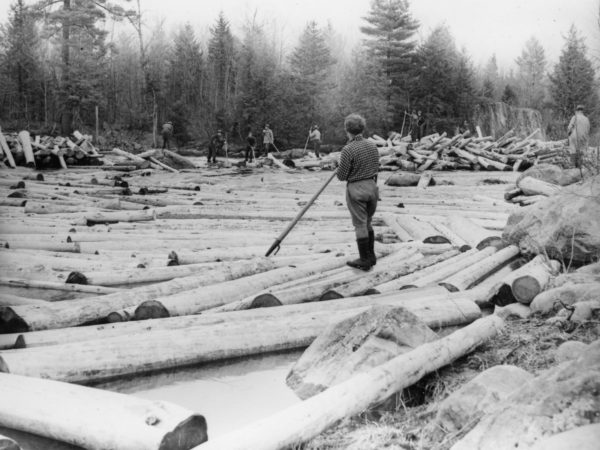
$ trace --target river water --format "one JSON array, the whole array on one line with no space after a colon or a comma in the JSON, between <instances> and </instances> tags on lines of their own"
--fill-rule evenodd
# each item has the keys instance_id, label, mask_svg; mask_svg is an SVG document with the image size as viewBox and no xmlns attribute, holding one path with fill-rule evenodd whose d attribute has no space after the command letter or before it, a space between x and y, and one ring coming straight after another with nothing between
<instances>
[{"instance_id":1,"label":"river water","mask_svg":"<svg viewBox=\"0 0 600 450\"><path fill-rule=\"evenodd\" d=\"M145 399L168 401L202 414L206 418L209 438L216 437L268 416L300 401L285 383L285 377L302 352L291 352L259 356L147 375L125 380L117 380L96 385L97 388L134 395ZM13 438L19 442L23 450L72 450L78 448L58 442L45 439L12 430L0 428L0 433Z\"/></svg>"}]
</instances>

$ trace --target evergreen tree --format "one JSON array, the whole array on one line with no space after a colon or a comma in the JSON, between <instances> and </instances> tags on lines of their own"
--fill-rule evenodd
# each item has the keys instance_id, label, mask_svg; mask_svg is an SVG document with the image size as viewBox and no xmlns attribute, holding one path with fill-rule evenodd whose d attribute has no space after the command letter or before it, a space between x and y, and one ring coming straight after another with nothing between
<instances>
[{"instance_id":1,"label":"evergreen tree","mask_svg":"<svg viewBox=\"0 0 600 450\"><path fill-rule=\"evenodd\" d=\"M465 49L457 54L453 72L453 80L452 84L454 93L452 101L454 105L455 116L460 119L468 119L471 115L475 101L475 76L473 67L469 57Z\"/></svg>"},{"instance_id":2,"label":"evergreen tree","mask_svg":"<svg viewBox=\"0 0 600 450\"><path fill-rule=\"evenodd\" d=\"M211 76L210 80L212 96L210 100L215 116L216 127L225 128L231 120L231 114L233 107L233 95L235 87L235 59L234 38L231 32L229 23L221 11L218 17L215 25L210 29L211 37L208 44L208 64Z\"/></svg>"},{"instance_id":3,"label":"evergreen tree","mask_svg":"<svg viewBox=\"0 0 600 450\"><path fill-rule=\"evenodd\" d=\"M409 4L407 0L372 0L370 11L364 19L369 25L361 27L361 31L368 36L366 43L386 78L387 86L385 99L389 117L390 126L396 125L402 118L404 109L409 107L407 93L409 80L408 73L411 66L415 43L412 39L418 27L418 22L411 17L409 10Z\"/></svg>"},{"instance_id":4,"label":"evergreen tree","mask_svg":"<svg viewBox=\"0 0 600 450\"><path fill-rule=\"evenodd\" d=\"M107 32L98 26L109 15L116 19L124 17L132 12L126 11L119 5L103 0L40 0L35 6L36 11L43 14L47 38L58 40L61 51L60 80L60 121L63 134L70 134L74 117L78 118L82 110L99 102L102 98L100 87L105 71L104 58L107 50L105 40Z\"/></svg>"},{"instance_id":5,"label":"evergreen tree","mask_svg":"<svg viewBox=\"0 0 600 450\"><path fill-rule=\"evenodd\" d=\"M576 104L584 104L592 119L595 119L598 114L598 88L595 78L595 72L591 62L587 57L585 45L579 36L574 26L572 26L566 38L565 46L550 78L551 83L550 88L554 106L560 119L567 120L573 113Z\"/></svg>"},{"instance_id":6,"label":"evergreen tree","mask_svg":"<svg viewBox=\"0 0 600 450\"><path fill-rule=\"evenodd\" d=\"M42 76L41 72L40 63L35 52L39 42L39 38L35 23L35 19L30 9L25 5L23 0L18 0L10 6L9 23L0 29L0 65L1 71L0 94L2 99L0 115L6 117L10 114L12 118L29 120L34 119L40 120L43 114L41 84L40 80Z\"/></svg>"},{"instance_id":7,"label":"evergreen tree","mask_svg":"<svg viewBox=\"0 0 600 450\"><path fill-rule=\"evenodd\" d=\"M513 89L509 83L505 87L501 98L502 102L503 102L512 106L517 106L518 102L518 98L516 93L514 89Z\"/></svg>"},{"instance_id":8,"label":"evergreen tree","mask_svg":"<svg viewBox=\"0 0 600 450\"><path fill-rule=\"evenodd\" d=\"M520 55L517 59L519 87L521 101L519 102L522 106L540 110L543 104L545 93L544 82L546 66L546 61L544 49L538 40L532 36L526 43Z\"/></svg>"},{"instance_id":9,"label":"evergreen tree","mask_svg":"<svg viewBox=\"0 0 600 450\"><path fill-rule=\"evenodd\" d=\"M294 77L295 96L297 100L295 109L298 113L297 124L299 134L307 134L299 130L309 129L311 123L318 122L323 118L321 106L324 94L329 86L328 80L331 68L335 61L332 57L323 32L318 26L316 22L312 21L307 24L299 40L298 46L294 50L290 58L291 71Z\"/></svg>"},{"instance_id":10,"label":"evergreen tree","mask_svg":"<svg viewBox=\"0 0 600 450\"><path fill-rule=\"evenodd\" d=\"M499 91L499 74L497 60L494 53L488 62L485 67L484 72L482 95L485 99L496 101L500 98Z\"/></svg>"}]
</instances>

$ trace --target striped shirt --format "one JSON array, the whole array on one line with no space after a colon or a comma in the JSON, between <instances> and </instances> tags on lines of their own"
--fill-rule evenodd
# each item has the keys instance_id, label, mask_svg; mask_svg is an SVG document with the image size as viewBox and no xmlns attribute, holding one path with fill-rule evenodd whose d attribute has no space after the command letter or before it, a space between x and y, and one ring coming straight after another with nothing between
<instances>
[{"instance_id":1,"label":"striped shirt","mask_svg":"<svg viewBox=\"0 0 600 450\"><path fill-rule=\"evenodd\" d=\"M362 135L357 135L342 149L339 166L337 172L337 176L340 181L345 181L352 182L375 177L377 175L379 166L379 154L376 145L372 142L365 140Z\"/></svg>"}]
</instances>

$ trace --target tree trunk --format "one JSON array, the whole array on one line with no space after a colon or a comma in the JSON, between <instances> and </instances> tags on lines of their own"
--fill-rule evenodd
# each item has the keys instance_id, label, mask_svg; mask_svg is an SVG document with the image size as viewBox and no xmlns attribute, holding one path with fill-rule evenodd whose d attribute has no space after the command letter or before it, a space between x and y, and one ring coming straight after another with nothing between
<instances>
[{"instance_id":1,"label":"tree trunk","mask_svg":"<svg viewBox=\"0 0 600 450\"><path fill-rule=\"evenodd\" d=\"M354 377L296 405L290 407L281 412L224 436L211 440L193 450L231 450L251 448L255 450L274 450L294 446L311 439L344 418L356 415L385 400L395 393L415 383L425 375L438 369L469 353L483 343L497 335L504 326L504 321L499 317L491 315L436 341L424 344L411 351L397 357L382 365Z\"/></svg>"},{"instance_id":2,"label":"tree trunk","mask_svg":"<svg viewBox=\"0 0 600 450\"><path fill-rule=\"evenodd\" d=\"M138 450L142 448L150 450L188 449L207 440L206 422L203 416L167 402L146 400L133 396L48 380L0 373L0 395L4 401L0 404L0 425L91 449L107 449Z\"/></svg>"}]
</instances>

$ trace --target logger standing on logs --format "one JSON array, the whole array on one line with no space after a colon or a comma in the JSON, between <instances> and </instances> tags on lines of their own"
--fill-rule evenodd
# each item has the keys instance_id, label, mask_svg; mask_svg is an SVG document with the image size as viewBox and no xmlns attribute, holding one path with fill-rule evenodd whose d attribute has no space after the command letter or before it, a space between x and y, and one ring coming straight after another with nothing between
<instances>
[{"instance_id":1,"label":"logger standing on logs","mask_svg":"<svg viewBox=\"0 0 600 450\"><path fill-rule=\"evenodd\" d=\"M247 144L245 152L245 162L248 162L250 157L250 161L254 161L255 157L254 151L256 146L256 139L253 135L251 130L248 133L247 139Z\"/></svg>"},{"instance_id":2,"label":"logger standing on logs","mask_svg":"<svg viewBox=\"0 0 600 450\"><path fill-rule=\"evenodd\" d=\"M264 147L265 156L268 157L268 154L271 148L274 144L274 138L273 131L269 128L269 124L267 123L264 128L262 132L263 134L263 149Z\"/></svg>"},{"instance_id":3,"label":"logger standing on logs","mask_svg":"<svg viewBox=\"0 0 600 450\"><path fill-rule=\"evenodd\" d=\"M173 126L171 121L168 121L164 124L163 124L161 132L163 143L162 149L169 149L169 141L173 134Z\"/></svg>"},{"instance_id":4,"label":"logger standing on logs","mask_svg":"<svg viewBox=\"0 0 600 450\"><path fill-rule=\"evenodd\" d=\"M320 155L321 135L317 125L314 125L309 135L309 138L313 145L313 149L315 154L318 159L321 159Z\"/></svg>"},{"instance_id":5,"label":"logger standing on logs","mask_svg":"<svg viewBox=\"0 0 600 450\"><path fill-rule=\"evenodd\" d=\"M359 254L359 259L347 262L349 266L367 271L376 263L374 248L375 237L371 222L377 206L378 198L377 176L379 165L379 154L375 144L364 139L362 134L366 126L365 118L357 114L352 114L346 117L344 124L349 141L347 145L341 150L340 161L337 171L337 176L340 181L347 181L346 201L355 229Z\"/></svg>"},{"instance_id":6,"label":"logger standing on logs","mask_svg":"<svg viewBox=\"0 0 600 450\"><path fill-rule=\"evenodd\" d=\"M217 163L216 157L218 151L222 149L225 143L225 139L224 138L221 130L217 130L217 132L211 139L209 146L208 159L208 163Z\"/></svg>"},{"instance_id":7,"label":"logger standing on logs","mask_svg":"<svg viewBox=\"0 0 600 450\"><path fill-rule=\"evenodd\" d=\"M569 150L571 161L575 168L581 168L583 154L588 148L588 144L590 128L590 124L588 118L583 114L584 108L583 104L576 107L575 115L572 118L568 126Z\"/></svg>"}]
</instances>

